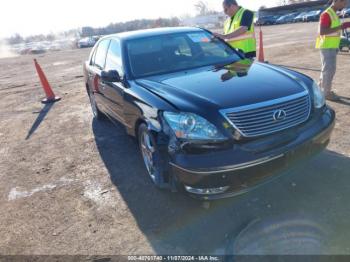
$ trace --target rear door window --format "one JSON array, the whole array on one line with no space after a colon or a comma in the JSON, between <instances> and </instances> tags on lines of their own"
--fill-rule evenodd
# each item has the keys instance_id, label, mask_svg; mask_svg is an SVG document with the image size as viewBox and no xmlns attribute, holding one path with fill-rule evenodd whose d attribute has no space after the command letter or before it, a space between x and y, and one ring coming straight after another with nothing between
<instances>
[{"instance_id":1,"label":"rear door window","mask_svg":"<svg viewBox=\"0 0 350 262\"><path fill-rule=\"evenodd\" d=\"M95 66L101 70L103 70L105 66L106 60L107 51L110 43L110 40L104 40L100 42L97 48L94 60L94 66Z\"/></svg>"}]
</instances>

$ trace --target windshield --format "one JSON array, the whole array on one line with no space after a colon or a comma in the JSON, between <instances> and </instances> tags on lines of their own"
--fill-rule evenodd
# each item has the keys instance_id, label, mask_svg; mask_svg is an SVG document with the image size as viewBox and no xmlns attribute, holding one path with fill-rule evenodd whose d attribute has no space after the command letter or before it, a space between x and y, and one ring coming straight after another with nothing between
<instances>
[{"instance_id":1,"label":"windshield","mask_svg":"<svg viewBox=\"0 0 350 262\"><path fill-rule=\"evenodd\" d=\"M237 61L241 59L237 53L224 43L217 39L213 39L211 34L204 31L197 32L190 32L156 36L132 40L127 41L127 50L129 58L130 67L132 75L136 78L158 74L163 74L212 65L223 64Z\"/></svg>"}]
</instances>

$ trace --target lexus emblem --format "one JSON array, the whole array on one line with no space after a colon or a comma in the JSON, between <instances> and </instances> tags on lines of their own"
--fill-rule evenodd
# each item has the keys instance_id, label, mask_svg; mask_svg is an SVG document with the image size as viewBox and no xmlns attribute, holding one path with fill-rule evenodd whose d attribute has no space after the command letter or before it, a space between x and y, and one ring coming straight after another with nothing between
<instances>
[{"instance_id":1,"label":"lexus emblem","mask_svg":"<svg viewBox=\"0 0 350 262\"><path fill-rule=\"evenodd\" d=\"M284 119L288 116L287 115L286 111L282 110L278 110L274 112L273 117L275 121L281 121L286 120Z\"/></svg>"}]
</instances>

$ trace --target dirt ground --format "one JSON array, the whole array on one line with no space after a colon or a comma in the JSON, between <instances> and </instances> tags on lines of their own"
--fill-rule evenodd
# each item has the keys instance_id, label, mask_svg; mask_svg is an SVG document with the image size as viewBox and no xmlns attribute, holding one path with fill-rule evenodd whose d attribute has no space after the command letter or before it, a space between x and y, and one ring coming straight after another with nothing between
<instances>
[{"instance_id":1,"label":"dirt ground","mask_svg":"<svg viewBox=\"0 0 350 262\"><path fill-rule=\"evenodd\" d=\"M350 254L350 128L350 53L339 54L338 69L334 84L339 94L345 97L341 103L329 103L337 111L337 122L332 141L327 150L315 158L300 165L281 178L250 193L234 198L208 203L199 202L182 195L157 190L152 185L147 176L135 141L126 135L124 129L107 122L97 122L93 120L82 77L82 64L89 54L90 49L51 52L43 55L0 59L0 254L92 255L171 254L230 254L234 253L267 254ZM264 27L265 55L269 62L293 67L317 80L319 76L320 61L319 54L314 48L317 23ZM38 59L57 95L63 100L51 106L44 106L40 103L43 93L33 63L33 57Z\"/></svg>"}]
</instances>

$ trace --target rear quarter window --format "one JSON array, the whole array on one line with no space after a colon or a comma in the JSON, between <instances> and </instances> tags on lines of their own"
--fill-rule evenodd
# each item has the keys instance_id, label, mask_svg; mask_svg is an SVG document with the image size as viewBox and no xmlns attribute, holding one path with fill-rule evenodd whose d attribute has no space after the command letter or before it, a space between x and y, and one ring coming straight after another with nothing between
<instances>
[{"instance_id":1,"label":"rear quarter window","mask_svg":"<svg viewBox=\"0 0 350 262\"><path fill-rule=\"evenodd\" d=\"M107 55L105 69L107 71L112 70L116 70L120 73L118 74L123 74L122 59L121 52L121 45L119 40L111 40L111 41Z\"/></svg>"},{"instance_id":2,"label":"rear quarter window","mask_svg":"<svg viewBox=\"0 0 350 262\"><path fill-rule=\"evenodd\" d=\"M106 57L108 49L110 42L110 40L102 40L97 47L96 52L93 59L93 65L102 70L104 69L106 61Z\"/></svg>"}]
</instances>

